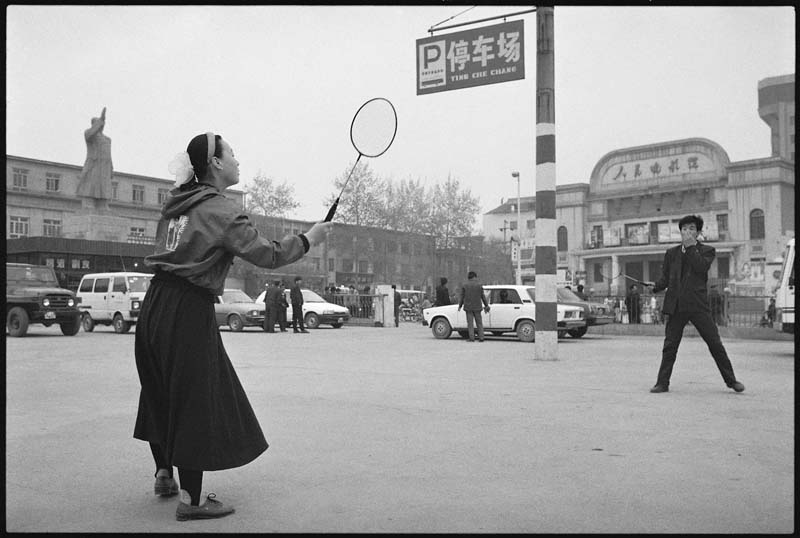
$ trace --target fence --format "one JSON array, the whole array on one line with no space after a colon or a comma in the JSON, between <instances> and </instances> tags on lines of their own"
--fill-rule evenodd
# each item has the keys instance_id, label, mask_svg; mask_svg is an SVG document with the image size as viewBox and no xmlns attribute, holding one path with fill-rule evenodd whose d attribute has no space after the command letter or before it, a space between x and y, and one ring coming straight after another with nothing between
<instances>
[{"instance_id":1,"label":"fence","mask_svg":"<svg viewBox=\"0 0 800 538\"><path fill-rule=\"evenodd\" d=\"M716 298L711 296L709 305L712 316L718 326L743 327L772 327L774 320L774 311L771 317L769 311L770 296L721 295ZM663 294L656 296L656 306L655 311L651 305L652 294L642 294L639 300L640 316L639 323L646 324L663 323L663 315L660 311L663 304ZM629 323L634 322L625 306L625 296L595 296L588 300L594 302L605 303L615 314L615 323Z\"/></svg>"},{"instance_id":2,"label":"fence","mask_svg":"<svg viewBox=\"0 0 800 538\"><path fill-rule=\"evenodd\" d=\"M326 294L322 295L325 300L331 303L346 307L350 313L351 317L349 323L356 325L366 325L373 326L376 319L375 312L377 308L380 312L383 308L384 295L368 294L340 294Z\"/></svg>"}]
</instances>

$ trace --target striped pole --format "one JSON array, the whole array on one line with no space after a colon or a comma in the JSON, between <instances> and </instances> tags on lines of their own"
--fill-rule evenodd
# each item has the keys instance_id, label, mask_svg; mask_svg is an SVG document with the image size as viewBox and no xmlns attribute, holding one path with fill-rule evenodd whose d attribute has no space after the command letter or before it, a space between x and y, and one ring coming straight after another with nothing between
<instances>
[{"instance_id":1,"label":"striped pole","mask_svg":"<svg viewBox=\"0 0 800 538\"><path fill-rule=\"evenodd\" d=\"M536 308L535 331L535 360L558 360L556 275L557 257L555 187L556 183L555 162L555 116L554 93L554 43L553 6L541 7L536 12L537 30L537 52L536 61L537 83L536 106L536 179L535 218L536 235L535 258L535 304Z\"/></svg>"}]
</instances>

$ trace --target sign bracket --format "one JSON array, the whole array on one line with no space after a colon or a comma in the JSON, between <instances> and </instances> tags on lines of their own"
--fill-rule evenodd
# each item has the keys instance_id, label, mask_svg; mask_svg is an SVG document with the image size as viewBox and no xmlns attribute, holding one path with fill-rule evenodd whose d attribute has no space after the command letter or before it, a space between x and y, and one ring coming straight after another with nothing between
<instances>
[{"instance_id":1,"label":"sign bracket","mask_svg":"<svg viewBox=\"0 0 800 538\"><path fill-rule=\"evenodd\" d=\"M501 18L505 20L505 18L520 15L531 13L536 11L536 8L534 8L529 10L491 17L476 20L467 22L461 23L435 28L436 24L428 29L429 34L432 36L435 31L439 31L447 29L470 25L493 20L499 19Z\"/></svg>"}]
</instances>

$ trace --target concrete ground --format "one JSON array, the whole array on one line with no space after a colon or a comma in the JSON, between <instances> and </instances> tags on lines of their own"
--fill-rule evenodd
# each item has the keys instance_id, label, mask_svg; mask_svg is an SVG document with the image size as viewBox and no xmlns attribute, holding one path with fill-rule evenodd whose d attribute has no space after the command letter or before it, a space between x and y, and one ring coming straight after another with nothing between
<instances>
[{"instance_id":1,"label":"concrete ground","mask_svg":"<svg viewBox=\"0 0 800 538\"><path fill-rule=\"evenodd\" d=\"M659 533L790 533L795 530L794 407L794 341L723 339L738 377L747 387L742 394L726 388L702 340L686 337L681 345L669 394L650 394L660 360L662 337L588 333L583 339L561 339L558 361L535 361L534 346L505 337L469 344L456 336L438 341L422 325L405 323L400 328L322 327L308 335L266 334L255 328L237 334L223 330L224 342L271 446L266 453L242 468L205 473L203 489L236 506L236 513L220 520L176 522L177 498L164 499L153 496L153 466L148 444L132 438L139 388L133 354L134 332L119 336L107 327L65 338L58 329L33 326L26 337L6 340L6 530L10 532L204 532Z\"/></svg>"}]
</instances>

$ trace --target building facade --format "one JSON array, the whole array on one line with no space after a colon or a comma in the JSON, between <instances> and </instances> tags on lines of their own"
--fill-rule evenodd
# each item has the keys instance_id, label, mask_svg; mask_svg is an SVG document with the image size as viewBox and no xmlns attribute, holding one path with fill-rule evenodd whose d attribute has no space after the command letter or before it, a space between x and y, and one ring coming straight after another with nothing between
<instances>
[{"instance_id":1,"label":"building facade","mask_svg":"<svg viewBox=\"0 0 800 538\"><path fill-rule=\"evenodd\" d=\"M770 127L772 135L772 156L733 163L719 144L703 138L693 138L611 151L597 162L588 182L556 186L556 201L558 268L568 281L583 284L597 294L622 295L632 279L653 280L659 277L665 249L681 240L676 222L686 214L700 214L704 220L703 239L716 248L717 254L709 275L713 282L729 287L734 294L767 295L772 292L785 244L795 233L794 129L794 75L766 79L759 82L759 114ZM512 198L483 215L484 236L507 240L512 235L520 240L523 282L535 279L535 197L520 198L521 223L517 222L517 198Z\"/></svg>"}]
</instances>

